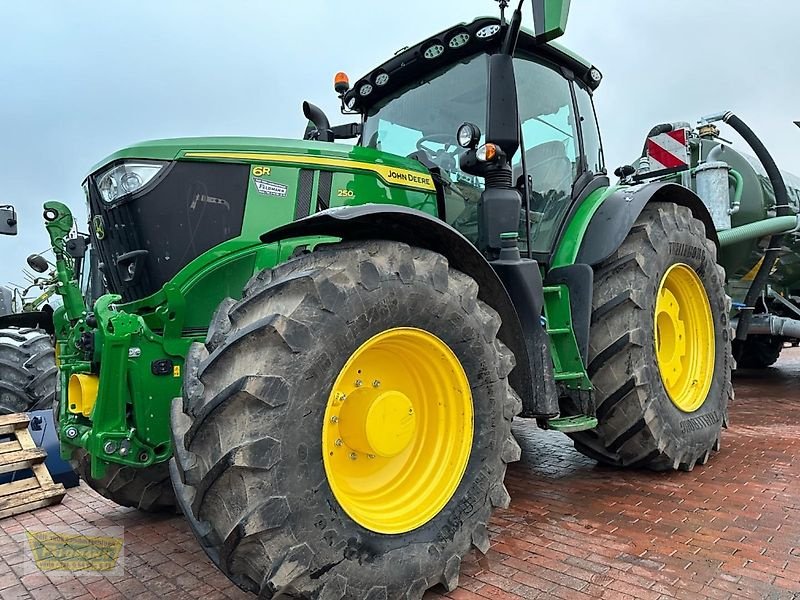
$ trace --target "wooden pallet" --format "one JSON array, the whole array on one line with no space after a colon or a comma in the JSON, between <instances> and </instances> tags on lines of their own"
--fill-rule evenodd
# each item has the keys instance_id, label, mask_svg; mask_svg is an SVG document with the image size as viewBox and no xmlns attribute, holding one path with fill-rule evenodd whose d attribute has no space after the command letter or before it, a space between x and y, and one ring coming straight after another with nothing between
<instances>
[{"instance_id":1,"label":"wooden pallet","mask_svg":"<svg viewBox=\"0 0 800 600\"><path fill-rule=\"evenodd\" d=\"M46 449L36 447L28 429L30 419L27 414L0 415L0 474L30 469L34 476L0 485L0 519L61 502L66 492L63 485L53 481L44 463L47 456Z\"/></svg>"}]
</instances>

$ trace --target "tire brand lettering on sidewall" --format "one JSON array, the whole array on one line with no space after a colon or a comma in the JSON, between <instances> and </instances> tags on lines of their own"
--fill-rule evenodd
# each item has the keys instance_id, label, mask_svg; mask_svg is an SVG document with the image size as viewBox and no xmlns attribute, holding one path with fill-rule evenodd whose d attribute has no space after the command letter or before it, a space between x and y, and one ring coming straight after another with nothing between
<instances>
[{"instance_id":1,"label":"tire brand lettering on sidewall","mask_svg":"<svg viewBox=\"0 0 800 600\"><path fill-rule=\"evenodd\" d=\"M688 433L717 425L720 421L720 414L716 411L712 411L712 412L699 416L686 419L681 422L680 426L682 433Z\"/></svg>"},{"instance_id":2,"label":"tire brand lettering on sidewall","mask_svg":"<svg viewBox=\"0 0 800 600\"><path fill-rule=\"evenodd\" d=\"M669 248L670 254L679 257L701 260L705 257L705 253L702 248L688 244L679 242L669 242Z\"/></svg>"}]
</instances>

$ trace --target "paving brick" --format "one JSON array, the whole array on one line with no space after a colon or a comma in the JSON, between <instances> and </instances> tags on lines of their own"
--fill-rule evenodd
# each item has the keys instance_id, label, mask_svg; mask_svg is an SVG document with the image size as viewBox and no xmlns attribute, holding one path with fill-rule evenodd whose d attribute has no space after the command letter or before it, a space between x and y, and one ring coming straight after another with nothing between
<instances>
[{"instance_id":1,"label":"paving brick","mask_svg":"<svg viewBox=\"0 0 800 600\"><path fill-rule=\"evenodd\" d=\"M736 399L730 409L731 427L723 434L723 449L705 466L698 466L692 473L654 473L643 471L620 471L600 466L575 452L567 438L552 432L545 432L522 420L514 428L523 451L522 460L509 468L506 482L512 497L511 508L497 512L490 523L491 549L485 557L471 554L464 558L459 589L452 592L431 591L424 600L523 600L559 598L629 600L699 599L734 600L761 598L794 600L800 593L800 435L800 405L796 391L800 373L800 350L787 350L776 368L736 375ZM0 532L0 599L116 600L181 600L187 598L227 600L254 599L226 580L208 560L181 517L158 518L114 505L83 486L69 491L62 505L3 520ZM125 529L125 576L108 578L32 573L22 545L25 529L45 530L50 526L71 528L77 533L113 526Z\"/></svg>"}]
</instances>

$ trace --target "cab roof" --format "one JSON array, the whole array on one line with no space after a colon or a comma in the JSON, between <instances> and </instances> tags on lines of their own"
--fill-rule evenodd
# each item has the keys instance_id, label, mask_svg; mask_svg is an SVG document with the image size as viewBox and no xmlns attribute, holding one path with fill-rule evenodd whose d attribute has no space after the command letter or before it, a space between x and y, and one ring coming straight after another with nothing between
<instances>
[{"instance_id":1,"label":"cab roof","mask_svg":"<svg viewBox=\"0 0 800 600\"><path fill-rule=\"evenodd\" d=\"M498 18L492 17L481 17L468 24L462 23L439 33L414 46L402 49L393 57L360 79L345 96L345 105L350 109L366 113L372 106L406 88L419 82L424 81L460 62L464 62L481 53L493 54L498 51L505 32ZM523 28L519 37L517 52L536 56L561 67L592 90L598 88L601 78L600 73L590 62L556 42L538 43L531 29Z\"/></svg>"}]
</instances>

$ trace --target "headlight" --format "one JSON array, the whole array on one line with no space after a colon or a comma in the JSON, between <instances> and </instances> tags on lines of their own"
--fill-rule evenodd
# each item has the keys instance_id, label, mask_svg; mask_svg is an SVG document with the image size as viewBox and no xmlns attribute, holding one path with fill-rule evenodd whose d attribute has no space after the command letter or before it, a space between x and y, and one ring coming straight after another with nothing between
<instances>
[{"instance_id":1,"label":"headlight","mask_svg":"<svg viewBox=\"0 0 800 600\"><path fill-rule=\"evenodd\" d=\"M136 162L126 162L115 166L95 177L97 186L103 200L108 203L114 202L121 197L134 192L147 185L159 173L166 163L160 163L150 162L146 163Z\"/></svg>"}]
</instances>

